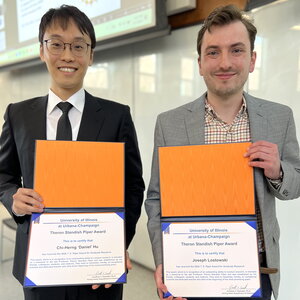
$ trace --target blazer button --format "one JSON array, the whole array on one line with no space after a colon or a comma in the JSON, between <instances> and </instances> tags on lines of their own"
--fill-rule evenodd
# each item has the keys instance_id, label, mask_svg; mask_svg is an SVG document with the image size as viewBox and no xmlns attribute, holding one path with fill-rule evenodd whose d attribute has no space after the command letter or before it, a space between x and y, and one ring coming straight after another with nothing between
<instances>
[{"instance_id":1,"label":"blazer button","mask_svg":"<svg viewBox=\"0 0 300 300\"><path fill-rule=\"evenodd\" d=\"M283 192L283 195L287 197L289 194L288 190L285 189Z\"/></svg>"}]
</instances>

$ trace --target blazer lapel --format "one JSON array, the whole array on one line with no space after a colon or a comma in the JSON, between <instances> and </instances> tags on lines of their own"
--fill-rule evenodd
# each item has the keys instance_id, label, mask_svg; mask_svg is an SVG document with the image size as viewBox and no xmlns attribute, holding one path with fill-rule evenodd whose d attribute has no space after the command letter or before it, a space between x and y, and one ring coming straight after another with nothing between
<instances>
[{"instance_id":1,"label":"blazer lapel","mask_svg":"<svg viewBox=\"0 0 300 300\"><path fill-rule=\"evenodd\" d=\"M100 130L103 124L105 117L104 112L99 101L89 93L85 92L85 104L82 117L77 139L79 141L95 141L99 135Z\"/></svg>"},{"instance_id":2,"label":"blazer lapel","mask_svg":"<svg viewBox=\"0 0 300 300\"><path fill-rule=\"evenodd\" d=\"M46 111L47 107L48 95L47 96L36 98L36 102L35 100L31 105L31 109L30 113L32 114L28 119L30 123L30 129L28 129L28 132L34 140L45 140L46 138Z\"/></svg>"},{"instance_id":3,"label":"blazer lapel","mask_svg":"<svg viewBox=\"0 0 300 300\"><path fill-rule=\"evenodd\" d=\"M24 162L25 166L22 174L23 178L24 185L29 188L33 188L33 181L35 148L35 140L46 140L46 110L47 106L48 96L43 96L45 97L40 97L30 100L30 105L26 106L24 110L23 131L23 139L20 143L21 160Z\"/></svg>"},{"instance_id":4,"label":"blazer lapel","mask_svg":"<svg viewBox=\"0 0 300 300\"><path fill-rule=\"evenodd\" d=\"M246 100L250 124L250 131L252 143L253 142L260 140L266 140L268 136L268 128L267 117L266 113L261 107L261 103L251 96L244 92L244 96Z\"/></svg>"},{"instance_id":5,"label":"blazer lapel","mask_svg":"<svg viewBox=\"0 0 300 300\"><path fill-rule=\"evenodd\" d=\"M267 140L268 135L268 131L267 112L264 111L261 106L261 103L251 96L245 93L244 92L244 96L246 100L249 118L250 123L250 127L251 141L253 142L261 140ZM255 187L257 199L259 203L260 209L263 210L264 190L264 183L263 185L264 179L263 170L259 168L254 168L254 175Z\"/></svg>"},{"instance_id":6,"label":"blazer lapel","mask_svg":"<svg viewBox=\"0 0 300 300\"><path fill-rule=\"evenodd\" d=\"M189 142L191 145L195 145L204 144L205 142L205 135L204 131L205 121L205 101L206 93L199 98L190 104L187 108L187 112L185 116L185 123Z\"/></svg>"}]
</instances>

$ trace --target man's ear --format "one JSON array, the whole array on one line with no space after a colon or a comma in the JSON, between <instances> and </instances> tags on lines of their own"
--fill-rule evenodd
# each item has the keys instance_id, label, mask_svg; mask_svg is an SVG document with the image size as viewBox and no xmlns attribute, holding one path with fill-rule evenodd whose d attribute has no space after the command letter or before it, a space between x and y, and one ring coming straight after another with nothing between
<instances>
[{"instance_id":1,"label":"man's ear","mask_svg":"<svg viewBox=\"0 0 300 300\"><path fill-rule=\"evenodd\" d=\"M255 65L257 54L254 50L251 55L250 65L249 68L249 72L252 73L254 71L255 67Z\"/></svg>"},{"instance_id":2,"label":"man's ear","mask_svg":"<svg viewBox=\"0 0 300 300\"><path fill-rule=\"evenodd\" d=\"M91 66L93 62L94 52L92 48L91 50L90 57L89 66Z\"/></svg>"},{"instance_id":3,"label":"man's ear","mask_svg":"<svg viewBox=\"0 0 300 300\"><path fill-rule=\"evenodd\" d=\"M201 55L200 57L199 55L198 60L199 73L202 77L202 73L201 62Z\"/></svg>"},{"instance_id":4,"label":"man's ear","mask_svg":"<svg viewBox=\"0 0 300 300\"><path fill-rule=\"evenodd\" d=\"M44 61L44 51L43 46L44 45L40 44L39 56L40 56L41 61L45 62Z\"/></svg>"}]
</instances>

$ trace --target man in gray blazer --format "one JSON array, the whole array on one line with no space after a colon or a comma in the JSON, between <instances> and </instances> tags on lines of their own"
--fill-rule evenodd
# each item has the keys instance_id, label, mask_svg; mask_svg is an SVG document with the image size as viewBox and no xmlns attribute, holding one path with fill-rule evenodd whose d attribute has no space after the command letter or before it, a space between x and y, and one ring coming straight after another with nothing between
<instances>
[{"instance_id":1,"label":"man in gray blazer","mask_svg":"<svg viewBox=\"0 0 300 300\"><path fill-rule=\"evenodd\" d=\"M84 141L125 142L125 175L126 241L127 249L135 233L136 224L140 215L143 197L144 185L142 177L142 168L135 129L131 117L129 107L115 102L92 96L83 89L83 82L88 66L92 64L94 50L96 43L94 28L88 17L74 6L63 5L59 8L49 10L41 19L39 35L40 45L40 58L46 63L51 79L51 83L48 96L38 97L9 105L5 114L5 120L0 140L0 200L14 218L18 225L17 231L13 273L19 282L23 285L27 251L30 217L33 212L43 212L44 207L42 197L33 188L34 160L35 140L40 139L46 139L50 140L61 139ZM63 300L122 299L122 284L112 286L108 284L101 286L97 285L26 288L24 292L26 300L48 299ZM61 119L70 123L68 134L63 138L57 133ZM66 104L70 108L67 119L63 119L65 112L60 108L60 104ZM126 267L130 268L130 263L128 258Z\"/></svg>"},{"instance_id":2,"label":"man in gray blazer","mask_svg":"<svg viewBox=\"0 0 300 300\"><path fill-rule=\"evenodd\" d=\"M241 142L253 142L245 154L249 159L249 165L254 167L256 210L258 226L258 244L260 261L263 272L261 276L263 299L270 299L272 292L277 299L279 284L279 226L276 218L275 203L275 197L282 200L294 199L300 197L300 170L299 147L296 137L295 125L291 109L286 106L253 97L244 92L243 88L250 72L254 70L256 54L253 50L256 33L256 27L234 6L224 6L216 9L208 16L198 34L197 47L199 56L198 61L200 73L203 77L207 87L207 92L195 101L159 115L156 122L152 172L145 206L149 218L148 227L156 266L155 277L159 295L162 300L162 292L167 292L167 288L162 281L162 248L160 224L160 193L158 161L158 147L216 143ZM237 298L223 298L228 300Z\"/></svg>"}]
</instances>

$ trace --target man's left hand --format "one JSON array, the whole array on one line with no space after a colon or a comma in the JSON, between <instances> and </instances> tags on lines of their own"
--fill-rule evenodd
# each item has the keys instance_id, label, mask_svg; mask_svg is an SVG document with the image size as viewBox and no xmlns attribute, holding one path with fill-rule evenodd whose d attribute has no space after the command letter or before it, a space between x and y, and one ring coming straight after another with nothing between
<instances>
[{"instance_id":1,"label":"man's left hand","mask_svg":"<svg viewBox=\"0 0 300 300\"><path fill-rule=\"evenodd\" d=\"M132 265L130 259L128 251L126 251L126 266L128 270L131 270L132 269ZM101 286L99 285L92 285L92 289L94 289L94 290L99 288ZM105 288L109 288L113 285L111 284L105 284L104 286Z\"/></svg>"},{"instance_id":2,"label":"man's left hand","mask_svg":"<svg viewBox=\"0 0 300 300\"><path fill-rule=\"evenodd\" d=\"M251 144L247 151L244 155L245 157L249 157L249 166L256 167L264 169L264 175L270 179L280 179L280 169L281 171L280 159L277 145L266 141L258 141Z\"/></svg>"}]
</instances>

